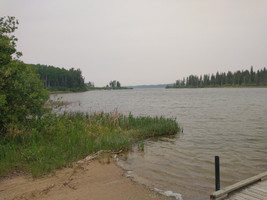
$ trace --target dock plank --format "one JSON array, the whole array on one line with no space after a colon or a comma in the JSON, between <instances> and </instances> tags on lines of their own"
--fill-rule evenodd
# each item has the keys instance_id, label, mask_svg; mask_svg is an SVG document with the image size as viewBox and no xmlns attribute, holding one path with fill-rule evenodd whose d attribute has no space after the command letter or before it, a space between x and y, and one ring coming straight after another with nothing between
<instances>
[{"instance_id":1,"label":"dock plank","mask_svg":"<svg viewBox=\"0 0 267 200\"><path fill-rule=\"evenodd\" d=\"M267 197L267 191L265 192L261 190L259 190L256 188L251 188L247 189L248 191L253 192L257 194L259 194L265 197L266 195Z\"/></svg>"},{"instance_id":2,"label":"dock plank","mask_svg":"<svg viewBox=\"0 0 267 200\"><path fill-rule=\"evenodd\" d=\"M233 199L237 197L241 198L245 200L267 200L267 187L265 186L267 182L267 181L263 181L265 182L260 182L254 183L254 184L239 190L230 194L229 195L225 200L228 200Z\"/></svg>"},{"instance_id":3,"label":"dock plank","mask_svg":"<svg viewBox=\"0 0 267 200\"><path fill-rule=\"evenodd\" d=\"M264 199L265 197L265 195L263 195L260 193L255 192L252 190L251 190L246 189L242 191L242 193L250 196L254 198L260 199Z\"/></svg>"},{"instance_id":4,"label":"dock plank","mask_svg":"<svg viewBox=\"0 0 267 200\"><path fill-rule=\"evenodd\" d=\"M210 197L211 200L217 200L221 199L230 200L267 200L267 172L265 172L255 176L239 182L233 185L227 187L221 190L214 192Z\"/></svg>"},{"instance_id":5,"label":"dock plank","mask_svg":"<svg viewBox=\"0 0 267 200\"><path fill-rule=\"evenodd\" d=\"M256 187L255 187L252 189L259 191L266 193L267 193L266 188Z\"/></svg>"},{"instance_id":6,"label":"dock plank","mask_svg":"<svg viewBox=\"0 0 267 200\"><path fill-rule=\"evenodd\" d=\"M258 198L254 197L251 196L244 193L239 193L236 195L244 198L244 199L249 200L260 200Z\"/></svg>"},{"instance_id":7,"label":"dock plank","mask_svg":"<svg viewBox=\"0 0 267 200\"><path fill-rule=\"evenodd\" d=\"M228 200L247 200L241 197L235 196L232 197Z\"/></svg>"}]
</instances>

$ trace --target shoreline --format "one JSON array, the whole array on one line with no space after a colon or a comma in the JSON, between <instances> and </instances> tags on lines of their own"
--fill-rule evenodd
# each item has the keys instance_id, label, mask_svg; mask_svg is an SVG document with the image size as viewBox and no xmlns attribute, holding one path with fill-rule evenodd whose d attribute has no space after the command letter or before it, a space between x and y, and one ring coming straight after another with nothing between
<instances>
[{"instance_id":1,"label":"shoreline","mask_svg":"<svg viewBox=\"0 0 267 200\"><path fill-rule=\"evenodd\" d=\"M110 88L102 87L104 88L98 87L94 88L90 88L85 90L79 90L75 91L67 90L63 91L59 90L48 90L50 94L63 94L67 93L65 94L70 93L81 93L91 91L100 91L105 90L109 91L114 90L132 90L133 88L122 87L120 88Z\"/></svg>"},{"instance_id":2,"label":"shoreline","mask_svg":"<svg viewBox=\"0 0 267 200\"><path fill-rule=\"evenodd\" d=\"M261 86L218 86L202 87L175 87L171 86L164 88L167 89L197 89L212 88L217 88L215 89L220 88L267 88L267 85L263 86L265 85Z\"/></svg>"},{"instance_id":3,"label":"shoreline","mask_svg":"<svg viewBox=\"0 0 267 200\"><path fill-rule=\"evenodd\" d=\"M145 186L135 182L126 176L126 171L119 167L116 162L115 158L109 163L91 155L84 159L73 164L72 167L60 169L53 174L47 175L34 179L25 174L13 175L14 176L0 179L0 195L4 200L21 199L26 199L30 200L37 199L47 199L51 200L66 199L88 199L88 198L96 200L108 199L113 200L124 200L126 199L137 200L141 199L148 200L152 199L157 200L165 200L169 198L149 189Z\"/></svg>"}]
</instances>

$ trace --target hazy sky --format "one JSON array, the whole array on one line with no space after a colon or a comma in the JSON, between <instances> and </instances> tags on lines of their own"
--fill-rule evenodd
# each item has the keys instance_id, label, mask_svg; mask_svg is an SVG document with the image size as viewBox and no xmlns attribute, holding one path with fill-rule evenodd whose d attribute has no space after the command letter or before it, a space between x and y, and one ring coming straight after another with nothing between
<instances>
[{"instance_id":1,"label":"hazy sky","mask_svg":"<svg viewBox=\"0 0 267 200\"><path fill-rule=\"evenodd\" d=\"M118 80L124 85L171 83L186 76L230 71L249 69L252 64L256 70L267 66L267 0L0 0L0 10L1 16L16 16L20 23L19 28L16 32L18 39L18 49L23 52L22 60L27 63L51 65L68 69L72 67L81 69L86 81L93 81L98 86L104 86L111 80Z\"/></svg>"}]
</instances>

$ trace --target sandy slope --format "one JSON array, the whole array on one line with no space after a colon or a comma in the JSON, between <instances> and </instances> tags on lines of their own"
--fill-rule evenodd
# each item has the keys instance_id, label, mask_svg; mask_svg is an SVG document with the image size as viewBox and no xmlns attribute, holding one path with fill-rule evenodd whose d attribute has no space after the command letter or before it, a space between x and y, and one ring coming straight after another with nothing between
<instances>
[{"instance_id":1,"label":"sandy slope","mask_svg":"<svg viewBox=\"0 0 267 200\"><path fill-rule=\"evenodd\" d=\"M61 200L106 200L104 199L113 200L149 200L153 199L158 200L167 199L155 193L123 176L124 171L118 167L117 167L115 163L107 164L102 164L95 160L94 161L84 162L77 164L72 168L69 168L58 170L55 175L51 175L33 180L34 179L21 175L10 178L7 178L0 180L0 200L29 200L38 199Z\"/></svg>"}]
</instances>

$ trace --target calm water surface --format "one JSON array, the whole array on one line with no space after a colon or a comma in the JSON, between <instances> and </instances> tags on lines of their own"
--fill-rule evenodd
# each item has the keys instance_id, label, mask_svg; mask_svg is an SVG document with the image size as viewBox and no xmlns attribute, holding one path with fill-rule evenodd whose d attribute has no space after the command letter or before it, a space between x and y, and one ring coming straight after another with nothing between
<instances>
[{"instance_id":1,"label":"calm water surface","mask_svg":"<svg viewBox=\"0 0 267 200\"><path fill-rule=\"evenodd\" d=\"M63 100L73 102L66 109L70 111L84 111L88 112L101 111L105 111L109 112L117 109L121 112L126 113L130 112L135 115L161 115L169 117L175 117L184 131L173 137L164 137L145 141L145 147L144 152L130 152L127 159L119 162L126 170L133 170L132 175L136 181L147 185L152 188L157 188L165 191L170 190L174 192L182 194L183 200L188 200L209 199L209 194L214 191L214 156L219 154L221 165L221 187L227 186L236 182L267 170L267 88L223 88L221 89L143 89L109 91L94 91L82 93L62 94Z\"/></svg>"}]
</instances>

